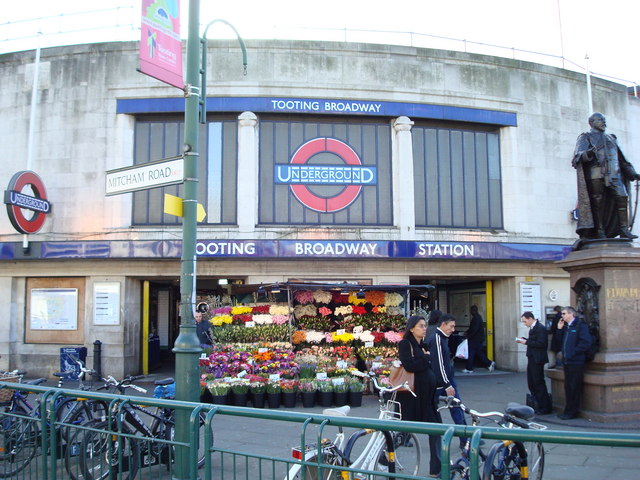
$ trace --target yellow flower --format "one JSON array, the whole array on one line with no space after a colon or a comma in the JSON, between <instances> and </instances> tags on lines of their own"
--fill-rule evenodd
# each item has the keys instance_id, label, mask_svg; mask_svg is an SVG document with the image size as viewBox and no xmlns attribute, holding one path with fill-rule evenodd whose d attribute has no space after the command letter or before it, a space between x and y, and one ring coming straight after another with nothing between
<instances>
[{"instance_id":1,"label":"yellow flower","mask_svg":"<svg viewBox=\"0 0 640 480\"><path fill-rule=\"evenodd\" d=\"M211 317L210 322L213 326L221 326L224 324L231 324L233 319L231 315L218 315L220 316Z\"/></svg>"},{"instance_id":2,"label":"yellow flower","mask_svg":"<svg viewBox=\"0 0 640 480\"><path fill-rule=\"evenodd\" d=\"M332 332L332 340L333 342L346 343L350 342L354 340L354 336L353 335L349 333L345 333L340 335L338 335L334 332L333 334Z\"/></svg>"},{"instance_id":3,"label":"yellow flower","mask_svg":"<svg viewBox=\"0 0 640 480\"><path fill-rule=\"evenodd\" d=\"M252 307L240 306L234 306L233 308L232 306L231 314L233 315L248 314L252 312Z\"/></svg>"}]
</instances>

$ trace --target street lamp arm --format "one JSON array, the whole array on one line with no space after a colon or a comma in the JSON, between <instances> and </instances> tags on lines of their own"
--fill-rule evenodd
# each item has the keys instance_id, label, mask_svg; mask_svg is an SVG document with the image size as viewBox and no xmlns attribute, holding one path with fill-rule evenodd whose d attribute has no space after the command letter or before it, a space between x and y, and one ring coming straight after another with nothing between
<instances>
[{"instance_id":1,"label":"street lamp arm","mask_svg":"<svg viewBox=\"0 0 640 480\"><path fill-rule=\"evenodd\" d=\"M214 19L206 25L200 41L202 52L202 58L200 67L201 87L201 94L199 102L200 110L200 123L206 123L206 86L207 82L206 73L207 59L206 61L207 49L207 34L210 27L216 23L223 23L231 28L236 35L241 47L243 58L243 74L247 75L247 54L245 44L235 27L225 20L221 19Z\"/></svg>"}]
</instances>

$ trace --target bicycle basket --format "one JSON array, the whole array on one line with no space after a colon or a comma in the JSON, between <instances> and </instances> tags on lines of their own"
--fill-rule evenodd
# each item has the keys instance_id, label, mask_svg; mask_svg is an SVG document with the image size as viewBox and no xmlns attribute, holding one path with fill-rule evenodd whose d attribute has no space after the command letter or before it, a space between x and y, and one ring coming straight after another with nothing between
<instances>
[{"instance_id":1,"label":"bicycle basket","mask_svg":"<svg viewBox=\"0 0 640 480\"><path fill-rule=\"evenodd\" d=\"M384 419L395 420L401 420L402 416L401 411L401 406L399 402L394 400L388 400L385 405L384 414Z\"/></svg>"},{"instance_id":2,"label":"bicycle basket","mask_svg":"<svg viewBox=\"0 0 640 480\"><path fill-rule=\"evenodd\" d=\"M2 388L0 391L0 402L9 402L13 396L14 390L7 388ZM0 381L4 382L19 383L20 381L20 376L16 375L0 373Z\"/></svg>"}]
</instances>

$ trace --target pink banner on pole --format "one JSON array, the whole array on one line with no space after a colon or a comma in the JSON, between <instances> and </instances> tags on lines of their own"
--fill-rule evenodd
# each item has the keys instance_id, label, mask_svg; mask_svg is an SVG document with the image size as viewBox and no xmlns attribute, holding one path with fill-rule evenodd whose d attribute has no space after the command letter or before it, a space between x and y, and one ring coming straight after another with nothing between
<instances>
[{"instance_id":1,"label":"pink banner on pole","mask_svg":"<svg viewBox=\"0 0 640 480\"><path fill-rule=\"evenodd\" d=\"M140 71L161 81L181 89L184 87L182 64L182 49L180 35L180 0L142 0L141 32L140 47Z\"/></svg>"}]
</instances>

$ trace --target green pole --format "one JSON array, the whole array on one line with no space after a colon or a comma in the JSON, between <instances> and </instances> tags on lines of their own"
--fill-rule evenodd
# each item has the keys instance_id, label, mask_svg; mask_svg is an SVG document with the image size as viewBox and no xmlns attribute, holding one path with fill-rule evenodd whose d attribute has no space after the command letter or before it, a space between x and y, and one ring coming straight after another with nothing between
<instances>
[{"instance_id":1,"label":"green pole","mask_svg":"<svg viewBox=\"0 0 640 480\"><path fill-rule=\"evenodd\" d=\"M189 0L189 25L188 30L185 99L184 166L183 231L181 266L180 291L180 312L181 320L179 334L174 344L176 384L176 400L199 402L199 379L198 360L201 350L195 328L194 312L196 275L195 268L195 258L198 172L199 118L200 80L199 82L200 60L199 20L200 10L200 0ZM176 461L174 475L175 480L189 479L189 448L179 447L176 450ZM189 411L176 410L175 437L178 442L189 444Z\"/></svg>"}]
</instances>

